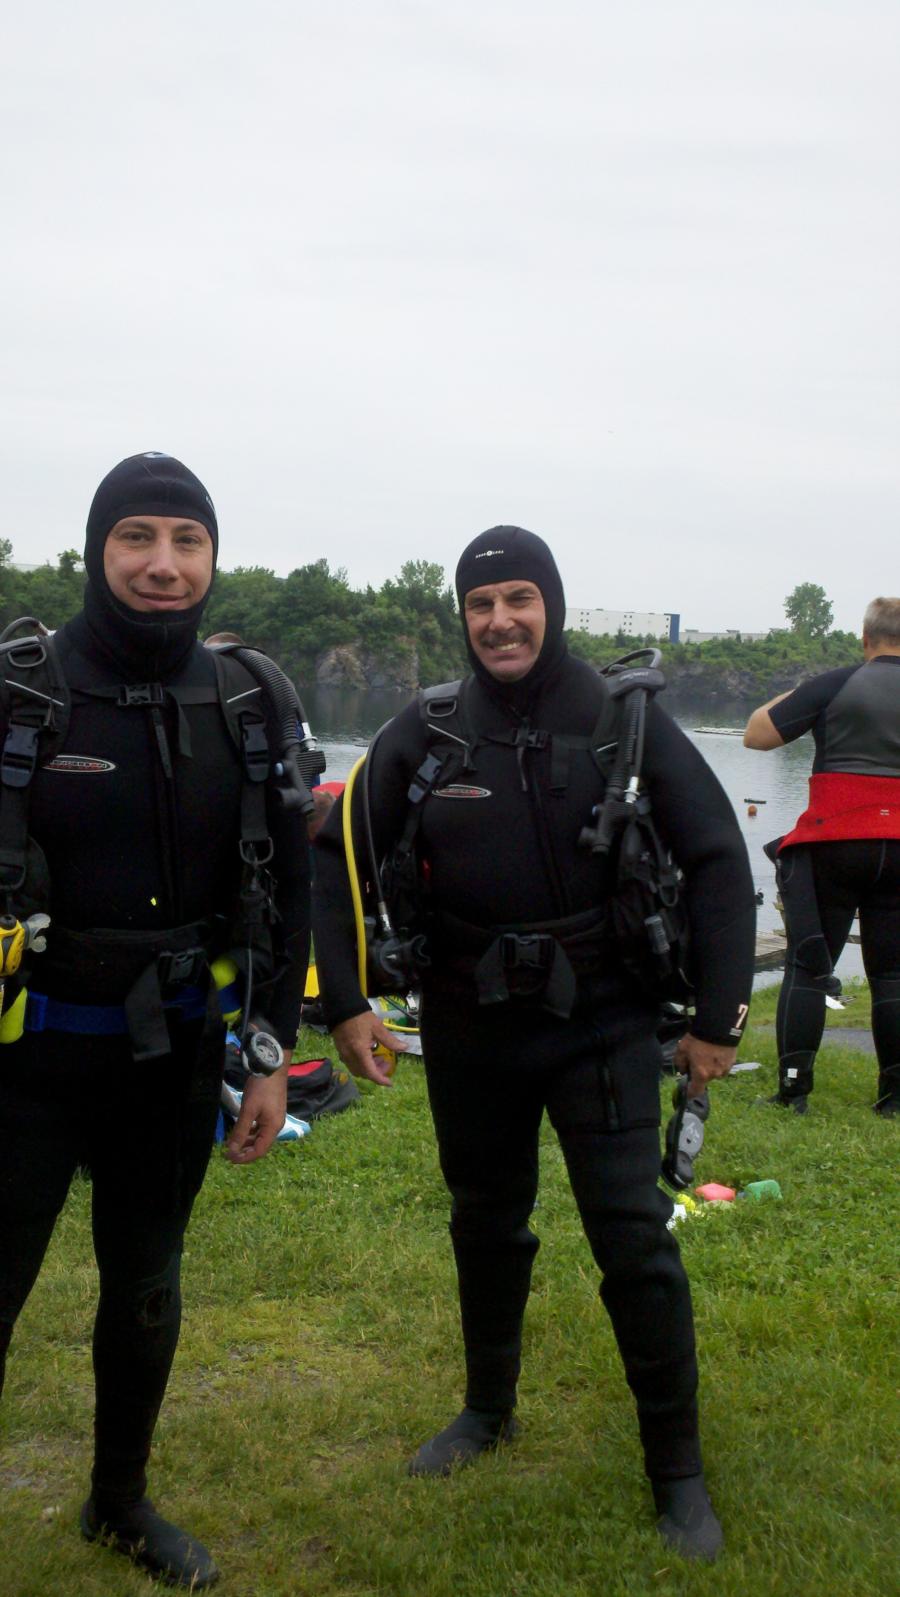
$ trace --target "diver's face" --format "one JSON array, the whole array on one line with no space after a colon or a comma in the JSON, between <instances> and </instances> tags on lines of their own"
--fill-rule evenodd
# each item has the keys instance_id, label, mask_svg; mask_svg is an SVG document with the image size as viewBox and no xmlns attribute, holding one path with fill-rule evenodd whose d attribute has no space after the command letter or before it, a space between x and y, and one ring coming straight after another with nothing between
<instances>
[{"instance_id":1,"label":"diver's face","mask_svg":"<svg viewBox=\"0 0 900 1597\"><path fill-rule=\"evenodd\" d=\"M478 659L497 681L515 682L525 677L535 664L540 653L546 629L546 614L542 594L533 582L515 579L472 589L464 597L464 616L471 646Z\"/></svg>"},{"instance_id":2,"label":"diver's face","mask_svg":"<svg viewBox=\"0 0 900 1597\"><path fill-rule=\"evenodd\" d=\"M104 571L110 590L116 598L129 607L142 612L166 613L187 610L202 600L211 585L213 567L213 544L208 530L203 524L189 519L143 515L122 519L109 532L104 549Z\"/></svg>"}]
</instances>

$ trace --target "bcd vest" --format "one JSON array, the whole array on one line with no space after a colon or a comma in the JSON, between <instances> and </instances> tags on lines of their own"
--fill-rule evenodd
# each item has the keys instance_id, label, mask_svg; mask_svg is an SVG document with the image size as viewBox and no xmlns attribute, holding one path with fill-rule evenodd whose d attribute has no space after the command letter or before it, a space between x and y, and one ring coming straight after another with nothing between
<instances>
[{"instance_id":1,"label":"bcd vest","mask_svg":"<svg viewBox=\"0 0 900 1597\"><path fill-rule=\"evenodd\" d=\"M480 733L470 714L471 678L420 691L419 710L428 749L409 786L407 816L399 840L383 864L369 862L393 922L395 947L422 950L422 930L442 956L454 946L468 958L481 1004L503 1002L513 994L541 993L543 1006L564 1017L572 1011L578 973L597 967L599 946L612 940L625 967L659 998L688 998L686 916L680 897L680 873L655 829L648 795L639 783L646 699L666 684L654 661L650 667L629 666L632 655L597 677L597 718L590 735L559 734L528 727L511 727L507 733ZM561 792L568 784L570 762L575 755L588 755L598 771L598 801L582 832L581 845L611 858L613 885L609 900L592 912L553 922L497 929L467 925L428 904L416 851L424 805L437 788L464 781L473 770L475 750L485 742L508 746L524 781L524 755L527 748L549 748L551 790ZM396 962L382 973L376 937L370 946L371 992L396 987Z\"/></svg>"},{"instance_id":2,"label":"bcd vest","mask_svg":"<svg viewBox=\"0 0 900 1597\"><path fill-rule=\"evenodd\" d=\"M313 809L306 782L324 768L324 757L312 744L296 691L278 667L258 651L232 646L213 650L215 682L172 687L156 682L71 690L51 636L32 636L0 644L0 716L7 729L0 760L0 913L20 921L49 909L51 885L45 855L28 830L30 787L39 763L48 764L65 743L73 700L102 699L150 717L163 770L172 776L172 755L163 707L175 704L178 752L190 755L190 729L183 709L191 704L218 703L242 772L238 849L242 867L236 917L228 928L207 922L145 934L95 934L50 928L52 954L88 972L99 960L114 964L129 988L124 1007L136 1060L160 1057L170 1051L165 1017L166 995L191 988L218 956L228 953L232 965L245 970L249 959L265 977L274 974L279 961L276 913L268 865L274 851L267 818L267 788L272 782L283 803ZM22 998L28 969L22 967L6 985L3 1009L7 1017ZM0 1040L12 1040L18 1031L8 1029Z\"/></svg>"}]
</instances>

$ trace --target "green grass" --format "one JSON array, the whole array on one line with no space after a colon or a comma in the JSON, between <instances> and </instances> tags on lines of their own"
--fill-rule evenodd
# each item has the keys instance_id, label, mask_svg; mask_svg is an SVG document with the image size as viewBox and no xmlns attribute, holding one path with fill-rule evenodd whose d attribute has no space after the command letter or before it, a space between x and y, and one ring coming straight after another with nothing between
<instances>
[{"instance_id":1,"label":"green grass","mask_svg":"<svg viewBox=\"0 0 900 1597\"><path fill-rule=\"evenodd\" d=\"M367 1091L361 1108L317 1125L305 1143L283 1146L257 1168L237 1171L215 1157L194 1217L185 1263L185 1328L159 1432L151 1485L158 1504L209 1543L223 1568L222 1597L599 1597L831 1597L885 1597L897 1588L897 1124L873 1117L875 1060L850 1050L829 1050L805 1121L757 1103L775 1084L774 1039L751 1031L741 1052L765 1068L718 1084L697 1178L737 1185L768 1176L781 1182L783 1203L726 1205L678 1228L694 1291L701 1354L703 1427L708 1476L728 1537L727 1551L715 1569L687 1567L660 1548L642 1475L632 1407L552 1133L544 1136L541 1201L534 1220L543 1242L528 1314L518 1444L447 1483L408 1480L404 1460L459 1408L462 1374L444 1192L430 1132L420 1064L402 1061L393 1091ZM91 1392L89 1339L95 1288L89 1233L89 1188L74 1188L40 1280L19 1325L10 1362L0 1454L2 1590L11 1597L128 1597L149 1588L119 1557L82 1544L75 1525L88 1471Z\"/></svg>"}]
</instances>

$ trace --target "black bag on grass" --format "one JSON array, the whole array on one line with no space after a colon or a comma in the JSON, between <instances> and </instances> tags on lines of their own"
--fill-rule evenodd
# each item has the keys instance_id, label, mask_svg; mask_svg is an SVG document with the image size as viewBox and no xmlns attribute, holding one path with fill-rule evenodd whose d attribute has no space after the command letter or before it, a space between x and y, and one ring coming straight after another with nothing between
<instances>
[{"instance_id":1,"label":"black bag on grass","mask_svg":"<svg viewBox=\"0 0 900 1597\"><path fill-rule=\"evenodd\" d=\"M336 1067L328 1057L297 1062L288 1068L287 1113L303 1120L312 1121L323 1115L341 1112L360 1100L360 1092L353 1078L340 1066Z\"/></svg>"}]
</instances>

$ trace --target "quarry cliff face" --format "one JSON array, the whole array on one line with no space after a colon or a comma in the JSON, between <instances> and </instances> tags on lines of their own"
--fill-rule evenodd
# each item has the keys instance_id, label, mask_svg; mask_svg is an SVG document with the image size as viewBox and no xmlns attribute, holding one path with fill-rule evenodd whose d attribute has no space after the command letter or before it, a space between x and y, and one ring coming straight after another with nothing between
<instances>
[{"instance_id":1,"label":"quarry cliff face","mask_svg":"<svg viewBox=\"0 0 900 1597\"><path fill-rule=\"evenodd\" d=\"M665 662L663 667L668 686L664 702L671 707L677 701L714 704L733 703L752 707L792 688L805 677L817 674L815 669L804 670L796 665L775 669L770 674L718 661ZM407 635L396 637L389 650L374 650L358 640L328 648L317 655L315 662L315 680L318 686L361 690L392 690L409 693L429 684L421 679L419 654L415 639Z\"/></svg>"},{"instance_id":2,"label":"quarry cliff face","mask_svg":"<svg viewBox=\"0 0 900 1597\"><path fill-rule=\"evenodd\" d=\"M365 689L393 689L413 693L419 686L419 659L414 640L407 637L398 637L389 654L382 651L377 654L358 642L340 645L325 650L316 659L315 676L319 686Z\"/></svg>"}]
</instances>

